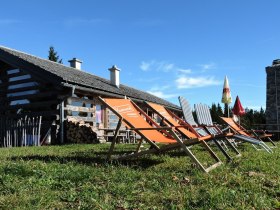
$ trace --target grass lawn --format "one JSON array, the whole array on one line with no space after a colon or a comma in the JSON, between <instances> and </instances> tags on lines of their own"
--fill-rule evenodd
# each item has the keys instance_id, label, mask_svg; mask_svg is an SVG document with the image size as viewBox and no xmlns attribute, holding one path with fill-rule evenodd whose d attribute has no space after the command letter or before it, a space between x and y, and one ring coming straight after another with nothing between
<instances>
[{"instance_id":1,"label":"grass lawn","mask_svg":"<svg viewBox=\"0 0 280 210\"><path fill-rule=\"evenodd\" d=\"M208 174L201 172L181 151L169 153L165 155L152 155L133 160L118 162L105 162L104 158L109 145L105 144L93 145L74 145L39 147L1 149L0 176L0 209L101 209L271 209L280 207L280 147L280 142L272 155L262 151L257 151L248 143L238 148L242 152L242 156L227 164L221 153L217 153L225 163ZM209 161L208 155L196 145L193 150L204 164ZM131 150L132 145L116 145L120 152Z\"/></svg>"}]
</instances>

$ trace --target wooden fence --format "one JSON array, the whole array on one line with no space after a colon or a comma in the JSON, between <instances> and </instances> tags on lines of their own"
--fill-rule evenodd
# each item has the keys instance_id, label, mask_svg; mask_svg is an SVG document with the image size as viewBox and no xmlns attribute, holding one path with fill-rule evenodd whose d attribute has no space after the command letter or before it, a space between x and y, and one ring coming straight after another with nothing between
<instances>
[{"instance_id":1,"label":"wooden fence","mask_svg":"<svg viewBox=\"0 0 280 210\"><path fill-rule=\"evenodd\" d=\"M31 117L26 116L26 117L19 119L14 119L2 117L0 119L0 146L3 147L11 147L32 146L40 146L41 133L42 117L43 116Z\"/></svg>"}]
</instances>

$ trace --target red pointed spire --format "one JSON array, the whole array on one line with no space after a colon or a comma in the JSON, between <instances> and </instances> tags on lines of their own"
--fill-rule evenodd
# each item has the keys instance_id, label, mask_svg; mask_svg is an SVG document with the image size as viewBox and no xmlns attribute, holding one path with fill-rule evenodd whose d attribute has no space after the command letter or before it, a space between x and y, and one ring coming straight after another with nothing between
<instances>
[{"instance_id":1,"label":"red pointed spire","mask_svg":"<svg viewBox=\"0 0 280 210\"><path fill-rule=\"evenodd\" d=\"M232 110L233 113L238 116L241 116L245 114L245 109L243 108L238 96L237 95L234 106Z\"/></svg>"}]
</instances>

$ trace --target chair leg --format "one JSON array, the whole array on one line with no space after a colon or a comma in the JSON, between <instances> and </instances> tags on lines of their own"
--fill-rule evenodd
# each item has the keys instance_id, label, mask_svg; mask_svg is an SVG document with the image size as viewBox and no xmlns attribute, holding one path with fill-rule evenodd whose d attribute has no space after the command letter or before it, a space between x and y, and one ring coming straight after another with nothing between
<instances>
[{"instance_id":1,"label":"chair leg","mask_svg":"<svg viewBox=\"0 0 280 210\"><path fill-rule=\"evenodd\" d=\"M139 153L143 140L142 137L139 141L136 151L136 153Z\"/></svg>"},{"instance_id":2,"label":"chair leg","mask_svg":"<svg viewBox=\"0 0 280 210\"><path fill-rule=\"evenodd\" d=\"M111 146L108 153L107 158L109 161L111 158L111 156L114 149L116 143L118 139L118 136L120 128L122 123L122 119L119 119L116 129L111 145Z\"/></svg>"},{"instance_id":3,"label":"chair leg","mask_svg":"<svg viewBox=\"0 0 280 210\"><path fill-rule=\"evenodd\" d=\"M213 140L214 142L223 154L224 154L228 161L231 161L232 159L230 156L225 150L222 146L220 142L217 142L219 141L215 139Z\"/></svg>"},{"instance_id":4,"label":"chair leg","mask_svg":"<svg viewBox=\"0 0 280 210\"><path fill-rule=\"evenodd\" d=\"M238 150L235 145L228 140L228 138L225 138L225 140L228 144L230 148L231 146L231 148L237 155L236 154L237 158L239 156L241 156L241 154Z\"/></svg>"},{"instance_id":5,"label":"chair leg","mask_svg":"<svg viewBox=\"0 0 280 210\"><path fill-rule=\"evenodd\" d=\"M183 142L177 135L173 130L170 130L170 131L172 135L181 146L181 147L184 151L195 163L200 169L206 173L222 164L222 162L220 160L211 149L207 144L205 141L201 141L201 142L206 148L210 153L213 158L217 161L216 163L207 168L204 167L191 151ZM188 141L187 139L186 141Z\"/></svg>"}]
</instances>

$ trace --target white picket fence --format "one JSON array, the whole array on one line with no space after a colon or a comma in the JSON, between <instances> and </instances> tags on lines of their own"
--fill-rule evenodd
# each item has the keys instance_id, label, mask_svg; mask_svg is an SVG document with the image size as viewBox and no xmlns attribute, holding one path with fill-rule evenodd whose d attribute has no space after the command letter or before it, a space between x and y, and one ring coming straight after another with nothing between
<instances>
[{"instance_id":1,"label":"white picket fence","mask_svg":"<svg viewBox=\"0 0 280 210\"><path fill-rule=\"evenodd\" d=\"M11 147L32 146L40 146L41 133L42 117L43 116L31 117L26 116L26 117L19 119L14 119L6 118L4 117L0 118L0 146L3 147Z\"/></svg>"}]
</instances>

